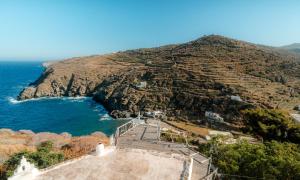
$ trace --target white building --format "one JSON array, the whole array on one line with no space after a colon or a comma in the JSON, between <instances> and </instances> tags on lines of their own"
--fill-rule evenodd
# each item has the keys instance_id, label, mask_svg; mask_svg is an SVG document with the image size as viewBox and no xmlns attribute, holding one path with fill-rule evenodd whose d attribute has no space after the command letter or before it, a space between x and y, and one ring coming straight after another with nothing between
<instances>
[{"instance_id":1,"label":"white building","mask_svg":"<svg viewBox=\"0 0 300 180\"><path fill-rule=\"evenodd\" d=\"M205 113L205 117L209 120L211 121L224 122L224 120L219 114L211 112L212 111L206 111Z\"/></svg>"},{"instance_id":2,"label":"white building","mask_svg":"<svg viewBox=\"0 0 300 180\"><path fill-rule=\"evenodd\" d=\"M20 162L20 163L16 169L12 177L9 177L8 180L31 180L35 178L40 172L39 171L34 165L27 161L25 157L23 156Z\"/></svg>"},{"instance_id":3,"label":"white building","mask_svg":"<svg viewBox=\"0 0 300 180\"><path fill-rule=\"evenodd\" d=\"M230 99L234 101L243 102L243 101L240 96L230 96Z\"/></svg>"},{"instance_id":4,"label":"white building","mask_svg":"<svg viewBox=\"0 0 300 180\"><path fill-rule=\"evenodd\" d=\"M135 87L140 88L146 88L147 84L147 82L145 81L141 81L143 82L139 82L139 83L135 85Z\"/></svg>"},{"instance_id":5,"label":"white building","mask_svg":"<svg viewBox=\"0 0 300 180\"><path fill-rule=\"evenodd\" d=\"M158 116L163 115L163 112L161 111L156 110L158 111L146 112L145 111L145 116L150 117L154 117Z\"/></svg>"}]
</instances>

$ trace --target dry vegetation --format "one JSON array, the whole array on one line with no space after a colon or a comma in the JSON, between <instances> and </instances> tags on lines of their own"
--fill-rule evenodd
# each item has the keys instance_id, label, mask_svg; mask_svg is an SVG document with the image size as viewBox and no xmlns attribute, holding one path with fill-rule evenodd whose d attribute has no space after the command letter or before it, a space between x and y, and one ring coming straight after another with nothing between
<instances>
[{"instance_id":1,"label":"dry vegetation","mask_svg":"<svg viewBox=\"0 0 300 180\"><path fill-rule=\"evenodd\" d=\"M170 124L175 127L179 129L186 131L184 132L193 133L195 135L202 137L204 137L209 134L208 133L209 129L201 127L199 127L199 126L188 122L176 121L168 121L168 124Z\"/></svg>"},{"instance_id":2,"label":"dry vegetation","mask_svg":"<svg viewBox=\"0 0 300 180\"><path fill-rule=\"evenodd\" d=\"M0 165L12 155L19 152L23 151L27 151L32 152L36 151L36 147L43 142L48 141L53 142L53 146L55 151L63 151L67 159L81 156L90 152L95 149L96 145L101 142L101 143L108 144L108 138L101 133L95 133L91 135L87 136L76 137L72 137L66 134L44 133L37 133L37 134L27 131L16 132L9 130L5 129L0 129ZM69 147L68 150L61 147Z\"/></svg>"},{"instance_id":3,"label":"dry vegetation","mask_svg":"<svg viewBox=\"0 0 300 180\"><path fill-rule=\"evenodd\" d=\"M99 137L95 136L86 136L84 137L76 137L71 140L71 142L61 147L62 152L63 152L66 159L71 159L79 157L87 154L90 153L95 150L96 145L99 144ZM109 144L109 143L108 139L102 139L101 143L104 143L105 145Z\"/></svg>"},{"instance_id":4,"label":"dry vegetation","mask_svg":"<svg viewBox=\"0 0 300 180\"><path fill-rule=\"evenodd\" d=\"M227 122L231 123L233 128L243 126L241 110L254 107L273 108L280 108L292 111L295 105L300 104L300 57L293 54L283 53L275 49L256 45L219 36L211 35L187 43L156 48L131 50L107 55L78 58L60 62L50 65L42 76L32 86L21 93L20 99L45 96L66 96L87 95L102 103L115 117L122 117L130 115L136 115L140 111L149 111L161 109L166 110L169 117L174 117L193 121L203 117L206 110L220 113ZM230 99L230 95L239 95L244 102L235 102ZM147 82L147 88L136 88L135 83L143 81Z\"/></svg>"}]
</instances>

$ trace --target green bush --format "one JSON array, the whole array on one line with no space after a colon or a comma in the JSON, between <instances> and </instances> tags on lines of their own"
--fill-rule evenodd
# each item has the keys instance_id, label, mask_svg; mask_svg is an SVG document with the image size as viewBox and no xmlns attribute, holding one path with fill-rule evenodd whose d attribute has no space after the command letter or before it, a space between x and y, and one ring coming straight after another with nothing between
<instances>
[{"instance_id":1,"label":"green bush","mask_svg":"<svg viewBox=\"0 0 300 180\"><path fill-rule=\"evenodd\" d=\"M46 142L42 142L37 148L38 151L43 152L41 151L46 152L50 152L53 148L53 142L51 141L44 141Z\"/></svg>"},{"instance_id":2,"label":"green bush","mask_svg":"<svg viewBox=\"0 0 300 180\"><path fill-rule=\"evenodd\" d=\"M31 152L25 151L17 153L13 155L5 162L3 166L6 172L6 176L8 177L12 175L19 164L22 157L24 156L29 162L34 163L36 167L40 169L48 167L56 164L63 161L65 156L61 153L53 152L53 143L49 141L47 141L42 143L37 147L37 151L35 152Z\"/></svg>"},{"instance_id":3,"label":"green bush","mask_svg":"<svg viewBox=\"0 0 300 180\"><path fill-rule=\"evenodd\" d=\"M21 152L20 152L13 155L6 161L5 162L3 166L3 168L5 172L7 177L12 176L15 170L19 164L21 160L21 159L23 156L27 158L28 154L30 154L29 152L25 151Z\"/></svg>"},{"instance_id":4,"label":"green bush","mask_svg":"<svg viewBox=\"0 0 300 180\"><path fill-rule=\"evenodd\" d=\"M199 145L199 151L207 155L212 154L213 164L218 167L221 174L228 174L223 179L231 179L234 177L229 175L235 175L246 176L255 178L276 179L295 179L295 177L300 177L300 149L299 145L291 143L280 143L275 141L267 142L263 144L251 144L246 141L234 144L229 144L229 145L220 143L215 139L214 139L205 145Z\"/></svg>"},{"instance_id":5,"label":"green bush","mask_svg":"<svg viewBox=\"0 0 300 180\"><path fill-rule=\"evenodd\" d=\"M294 123L293 119L292 119L288 113L279 110L273 109L264 109L259 108L255 109L251 109L245 110L242 112L244 115L245 119L247 123L246 130L253 133L257 134L261 136L266 140L291 141L290 142L296 143L300 143L300 126Z\"/></svg>"}]
</instances>

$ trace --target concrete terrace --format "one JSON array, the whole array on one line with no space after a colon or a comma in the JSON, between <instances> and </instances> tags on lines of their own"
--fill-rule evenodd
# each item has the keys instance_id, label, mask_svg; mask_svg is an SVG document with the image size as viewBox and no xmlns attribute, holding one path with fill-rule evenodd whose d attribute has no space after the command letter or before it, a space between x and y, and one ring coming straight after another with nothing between
<instances>
[{"instance_id":1,"label":"concrete terrace","mask_svg":"<svg viewBox=\"0 0 300 180\"><path fill-rule=\"evenodd\" d=\"M142 179L146 180L163 179L169 180L180 179L183 171L184 165L184 160L182 156L172 156L164 153L160 153L150 152L145 150L133 149L118 149L111 153L104 156L100 157L89 155L84 158L74 162L67 165L63 165L57 168L49 170L40 175L35 179L40 180L100 180L135 180Z\"/></svg>"},{"instance_id":2,"label":"concrete terrace","mask_svg":"<svg viewBox=\"0 0 300 180\"><path fill-rule=\"evenodd\" d=\"M80 159L67 163L42 171L42 173L35 178L38 180L65 180L70 179L77 180L91 180L95 179L108 180L120 179L129 180L141 179L148 180L165 179L167 180L186 179L187 177L188 162L191 155L194 159L192 169L193 169L191 179L198 180L206 176L209 162L208 159L187 148L184 144L180 144L160 141L158 135L158 127L154 124L149 124L139 124L122 135L117 140L116 150L104 156L88 155Z\"/></svg>"},{"instance_id":3,"label":"concrete terrace","mask_svg":"<svg viewBox=\"0 0 300 180\"><path fill-rule=\"evenodd\" d=\"M206 176L209 162L207 158L187 148L185 144L181 144L161 141L158 140L158 132L157 134L158 129L156 126L147 124L141 124L136 127L131 129L119 138L117 146L120 149L126 148L135 149L141 149L167 153L168 154L175 154L182 155L186 157L192 155L194 159L192 175L192 179L200 179Z\"/></svg>"}]
</instances>

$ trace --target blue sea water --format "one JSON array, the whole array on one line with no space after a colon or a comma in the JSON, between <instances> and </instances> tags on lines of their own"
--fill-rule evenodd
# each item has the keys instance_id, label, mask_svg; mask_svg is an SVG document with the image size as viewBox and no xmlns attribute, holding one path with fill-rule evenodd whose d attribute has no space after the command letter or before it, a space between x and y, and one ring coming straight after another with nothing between
<instances>
[{"instance_id":1,"label":"blue sea water","mask_svg":"<svg viewBox=\"0 0 300 180\"><path fill-rule=\"evenodd\" d=\"M91 134L96 131L101 131L108 135L111 135L117 127L124 123L126 121L114 120L109 116L103 106L95 102L89 98L69 98L65 97L61 98L43 98L24 101L16 101L16 98L20 91L39 77L43 70L42 64L39 62L0 62L0 128L7 128L15 130L21 130L26 129L35 132L45 132L43 131L58 133L67 132L75 136Z\"/></svg>"}]
</instances>

